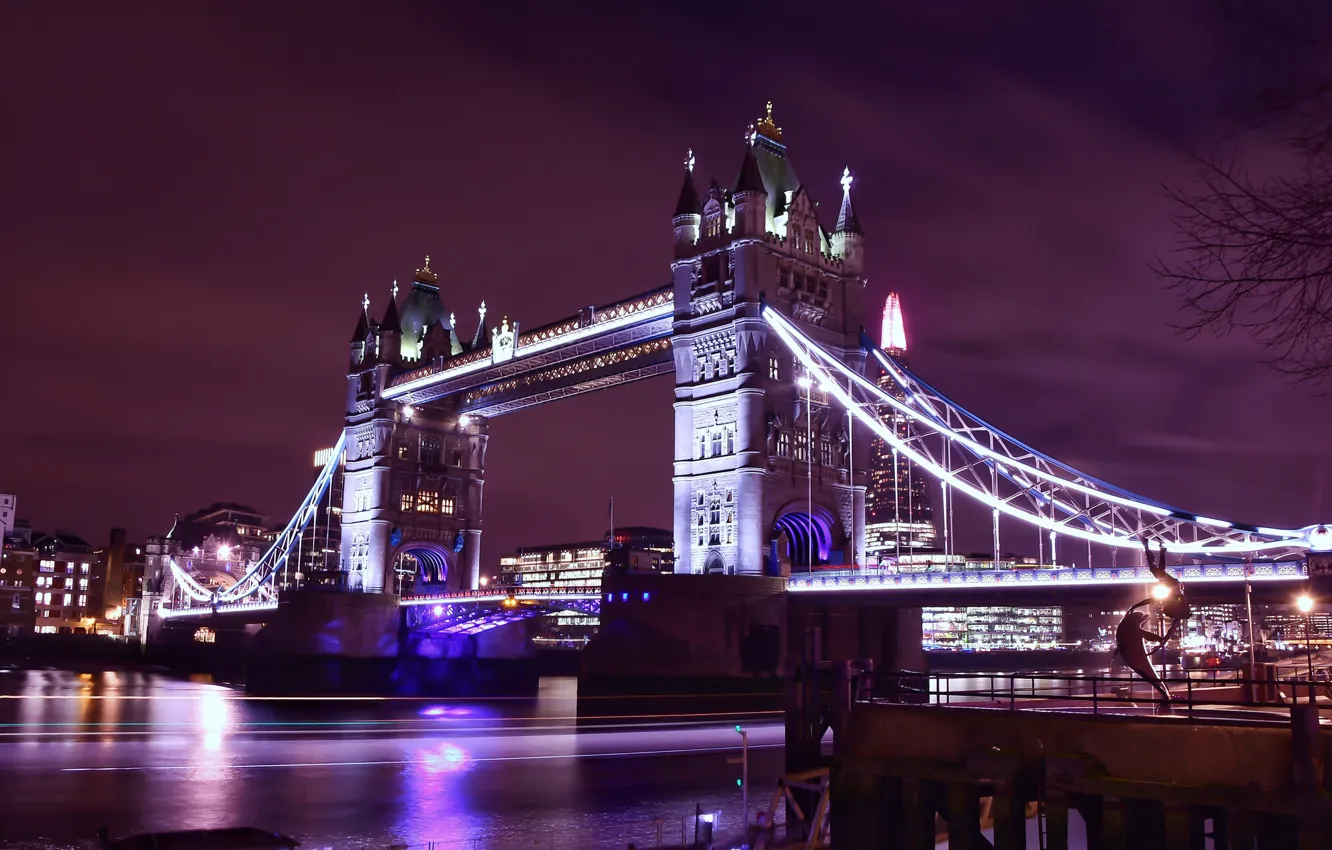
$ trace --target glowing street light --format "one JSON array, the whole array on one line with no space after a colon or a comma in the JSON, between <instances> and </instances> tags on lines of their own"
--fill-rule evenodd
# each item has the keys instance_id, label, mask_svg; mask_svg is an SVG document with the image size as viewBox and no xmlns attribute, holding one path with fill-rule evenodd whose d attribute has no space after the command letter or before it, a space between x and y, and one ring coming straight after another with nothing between
<instances>
[{"instance_id":1,"label":"glowing street light","mask_svg":"<svg viewBox=\"0 0 1332 850\"><path fill-rule=\"evenodd\" d=\"M409 404L405 404L401 410L405 421L410 421L415 412L413 406Z\"/></svg>"},{"instance_id":2,"label":"glowing street light","mask_svg":"<svg viewBox=\"0 0 1332 850\"><path fill-rule=\"evenodd\" d=\"M1315 700L1310 621L1314 600L1307 594L1302 594L1296 601L1296 607L1304 616L1306 654L1310 693L1309 699L1311 706Z\"/></svg>"},{"instance_id":3,"label":"glowing street light","mask_svg":"<svg viewBox=\"0 0 1332 850\"><path fill-rule=\"evenodd\" d=\"M219 546L218 551L218 556L220 560L229 560L231 553L231 546L224 544Z\"/></svg>"},{"instance_id":4,"label":"glowing street light","mask_svg":"<svg viewBox=\"0 0 1332 850\"><path fill-rule=\"evenodd\" d=\"M459 427L463 428L467 428L471 423L471 417L467 414L460 414L458 421Z\"/></svg>"},{"instance_id":5,"label":"glowing street light","mask_svg":"<svg viewBox=\"0 0 1332 850\"><path fill-rule=\"evenodd\" d=\"M808 570L812 576L814 563L814 533L812 511L812 460L814 449L812 442L812 378L807 371L797 379L797 383L805 390L807 418L807 437L805 446L807 458L807 556Z\"/></svg>"}]
</instances>

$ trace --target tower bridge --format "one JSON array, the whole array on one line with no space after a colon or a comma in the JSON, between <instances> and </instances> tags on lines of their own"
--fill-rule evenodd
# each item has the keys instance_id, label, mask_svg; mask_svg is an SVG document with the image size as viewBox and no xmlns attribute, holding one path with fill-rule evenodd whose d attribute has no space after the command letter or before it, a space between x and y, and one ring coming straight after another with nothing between
<instances>
[{"instance_id":1,"label":"tower bridge","mask_svg":"<svg viewBox=\"0 0 1332 850\"><path fill-rule=\"evenodd\" d=\"M412 630L462 636L564 606L591 609L607 600L592 589L542 595L484 592L479 581L489 420L567 397L667 374L674 376L673 523L676 573L778 582L795 597L992 595L994 605L1031 589L1044 599L1082 587L1142 584L1139 571L1094 567L1091 547L1141 552L1145 544L1166 547L1190 582L1304 582L1322 561L1306 555L1332 549L1332 534L1325 527L1272 528L1210 518L1160 503L1086 475L1000 431L955 403L906 367L899 312L886 350L865 335L864 238L853 206L850 170L842 171L839 212L830 229L819 218L812 185L799 180L770 110L747 131L734 181L700 183L690 151L673 215L670 282L528 331L506 314L497 323L482 303L474 333L461 332L427 257L402 300L397 285L377 320L366 295L350 342L343 430L315 484L265 555L230 580L204 579L172 561L153 609L166 621L226 615L263 621L279 611L305 531L332 507L333 477L342 475L339 562L345 590L365 596L394 597ZM995 570L956 574L901 575L868 568L865 503L874 444L925 478L943 525L942 548L952 551L951 505L959 494L992 512ZM1072 547L1087 551L1086 569L1000 570L1000 518L1034 527L1048 540L1051 565ZM652 592L617 590L628 603ZM361 606L385 618L383 604Z\"/></svg>"}]
</instances>

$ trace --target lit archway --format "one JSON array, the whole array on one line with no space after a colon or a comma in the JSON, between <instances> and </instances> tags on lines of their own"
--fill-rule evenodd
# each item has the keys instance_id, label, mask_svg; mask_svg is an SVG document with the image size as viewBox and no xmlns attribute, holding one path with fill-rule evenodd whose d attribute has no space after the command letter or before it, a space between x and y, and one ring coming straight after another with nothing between
<instances>
[{"instance_id":1,"label":"lit archway","mask_svg":"<svg viewBox=\"0 0 1332 850\"><path fill-rule=\"evenodd\" d=\"M771 536L774 541L786 541L785 551L776 551L777 558L789 560L793 568L808 568L829 563L833 549L835 524L833 517L828 510L815 504L811 515L807 504L791 504L779 513L774 522Z\"/></svg>"},{"instance_id":2,"label":"lit archway","mask_svg":"<svg viewBox=\"0 0 1332 850\"><path fill-rule=\"evenodd\" d=\"M399 576L402 592L411 589L418 591L429 589L442 590L447 587L452 563L453 554L438 543L419 541L413 541L404 544L395 552L391 560L395 573Z\"/></svg>"}]
</instances>

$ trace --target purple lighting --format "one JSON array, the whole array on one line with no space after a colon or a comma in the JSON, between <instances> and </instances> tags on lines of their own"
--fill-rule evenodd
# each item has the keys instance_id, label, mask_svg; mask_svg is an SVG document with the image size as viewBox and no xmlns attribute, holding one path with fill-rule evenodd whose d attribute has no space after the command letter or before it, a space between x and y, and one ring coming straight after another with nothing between
<instances>
[{"instance_id":1,"label":"purple lighting","mask_svg":"<svg viewBox=\"0 0 1332 850\"><path fill-rule=\"evenodd\" d=\"M443 605L438 605L438 604L433 607L432 611L435 616L442 616L444 609Z\"/></svg>"}]
</instances>

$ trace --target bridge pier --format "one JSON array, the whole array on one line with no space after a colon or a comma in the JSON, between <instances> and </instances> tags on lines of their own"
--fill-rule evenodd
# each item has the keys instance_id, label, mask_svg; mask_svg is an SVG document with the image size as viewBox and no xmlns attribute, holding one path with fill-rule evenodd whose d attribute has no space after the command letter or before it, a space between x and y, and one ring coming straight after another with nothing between
<instances>
[{"instance_id":1,"label":"bridge pier","mask_svg":"<svg viewBox=\"0 0 1332 850\"><path fill-rule=\"evenodd\" d=\"M813 627L823 636L814 660L850 658L871 660L879 669L922 669L925 662L920 645L921 609L787 593L785 579L747 575L610 575L603 579L600 630L583 652L579 684L580 712L600 714L608 697L617 697L616 707L629 708L622 697L643 694L667 695L650 707L655 712L700 710L704 704L724 709L776 709L785 706L787 682L794 677L804 653L804 635Z\"/></svg>"}]
</instances>

